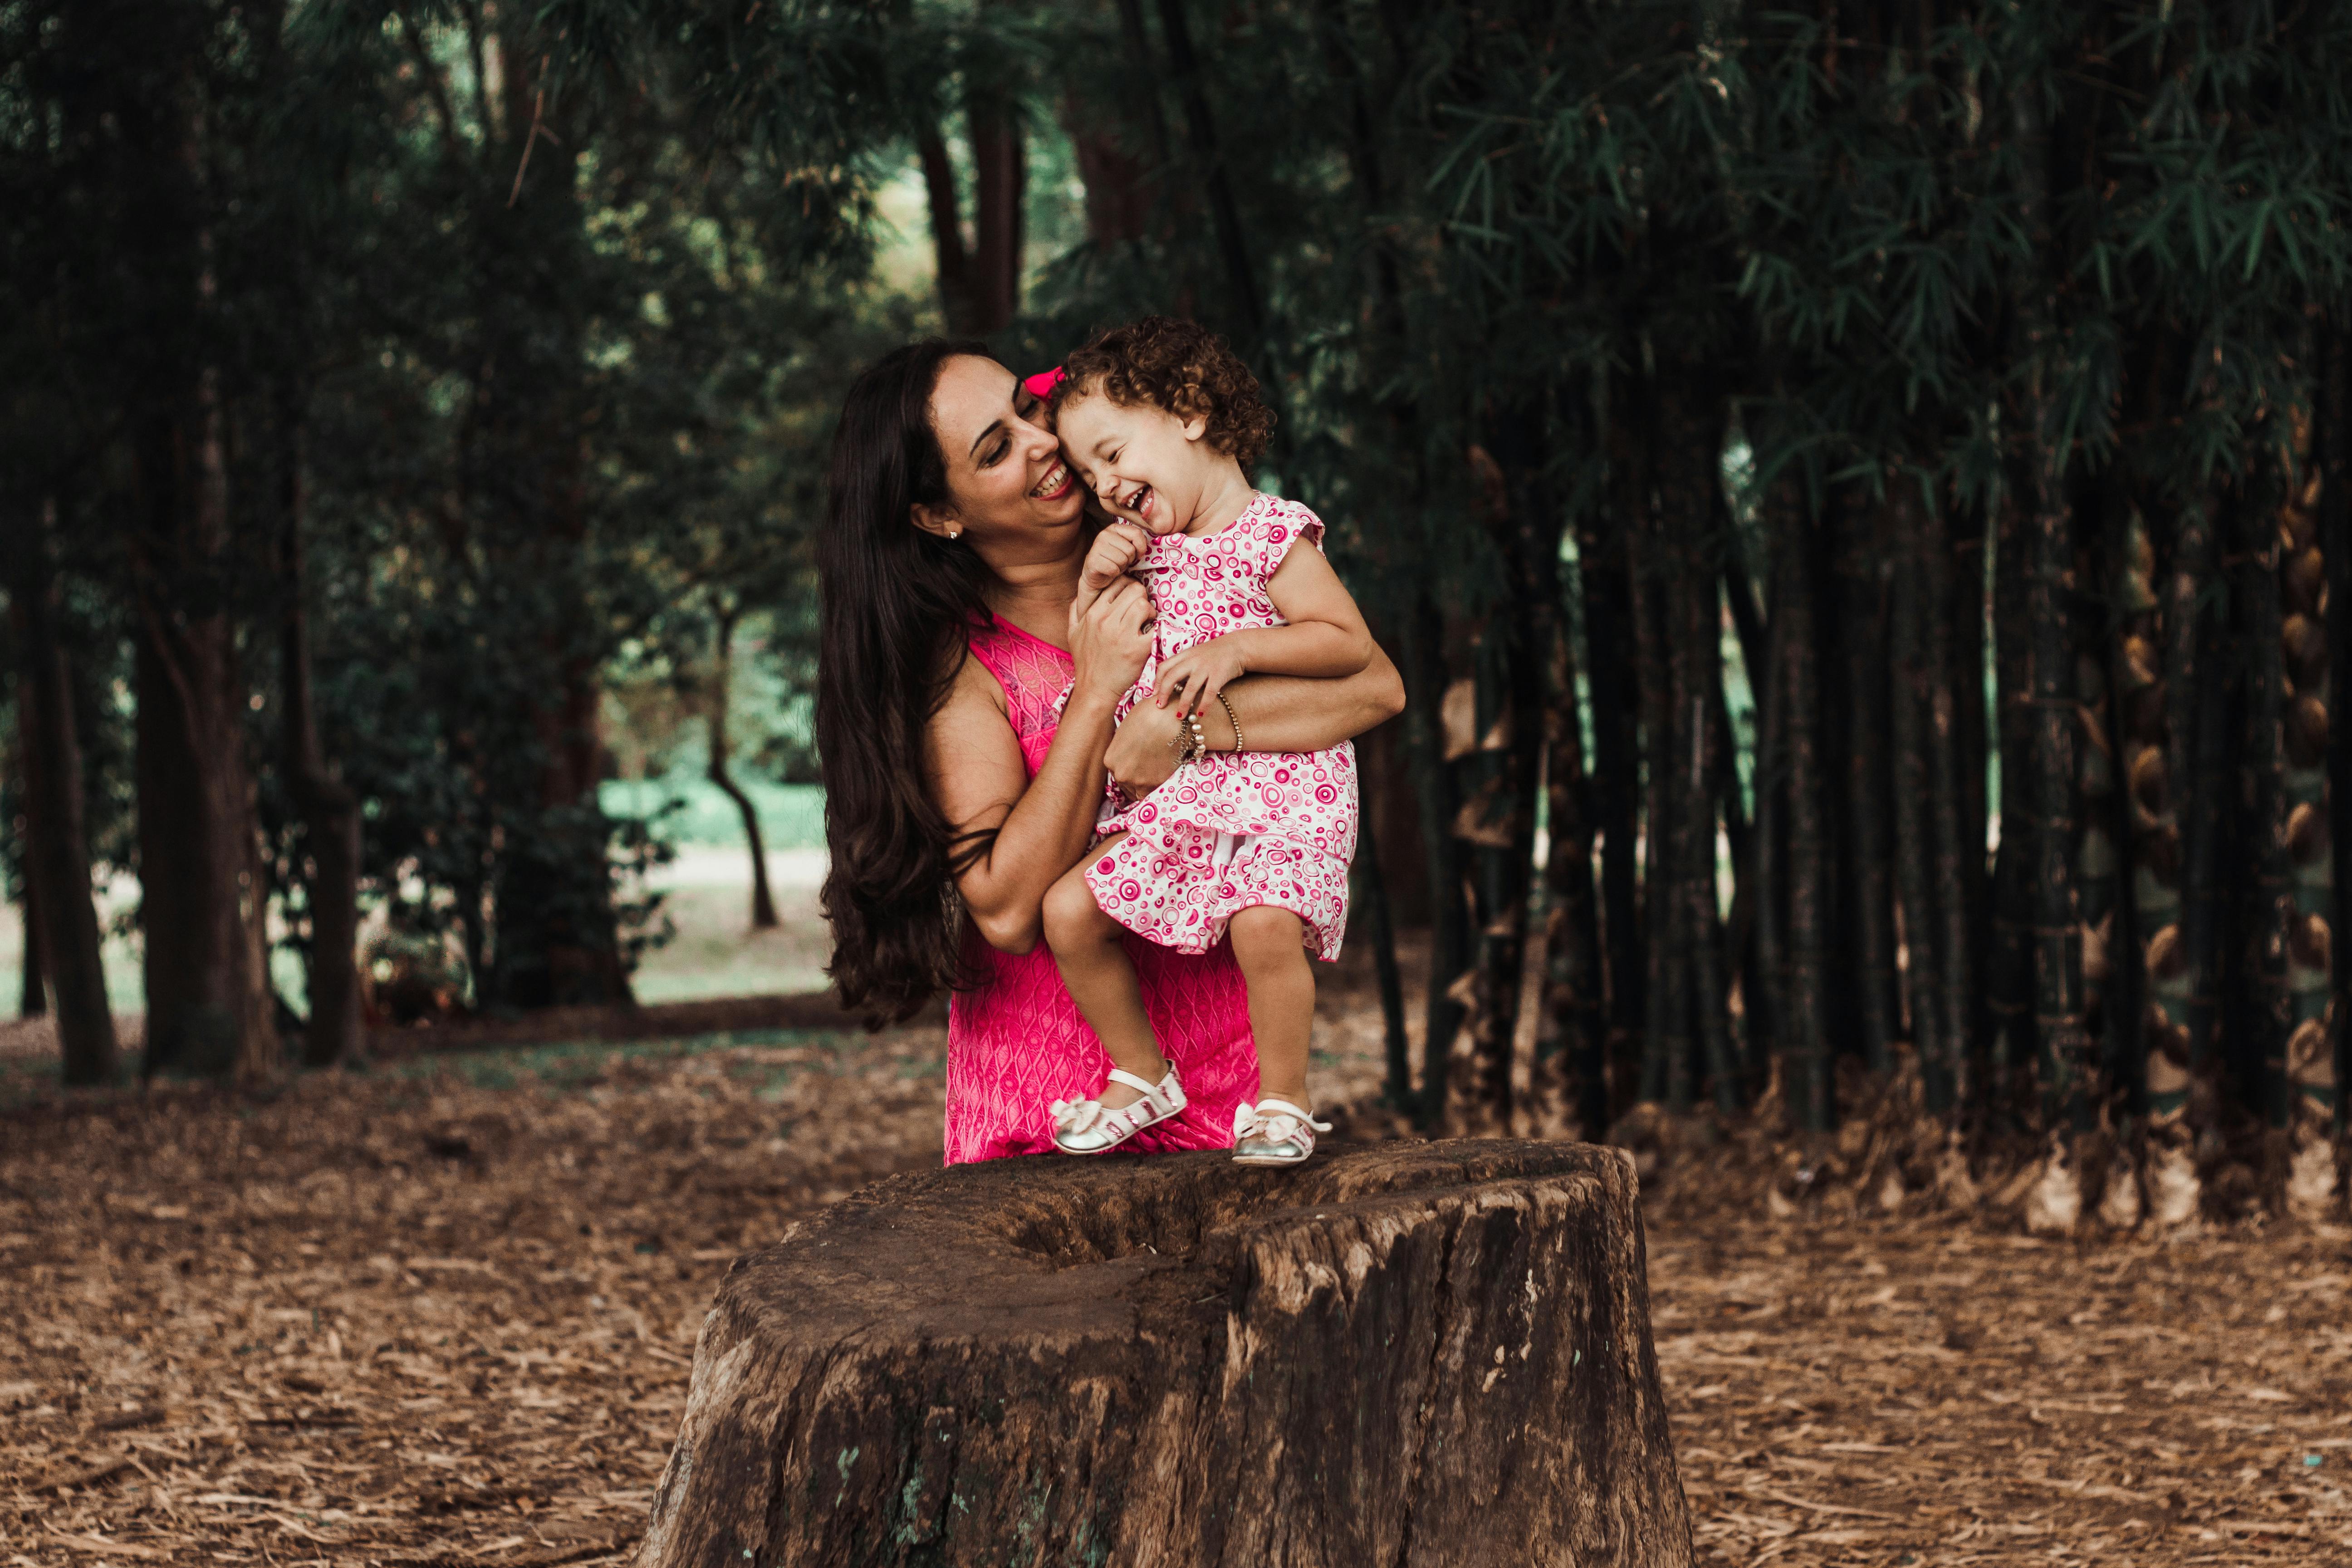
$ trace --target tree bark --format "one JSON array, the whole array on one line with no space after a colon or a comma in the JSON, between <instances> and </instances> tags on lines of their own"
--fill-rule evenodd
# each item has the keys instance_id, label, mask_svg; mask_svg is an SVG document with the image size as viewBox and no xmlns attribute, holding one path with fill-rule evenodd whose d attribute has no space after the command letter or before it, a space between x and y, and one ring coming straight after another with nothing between
<instances>
[{"instance_id":1,"label":"tree bark","mask_svg":"<svg viewBox=\"0 0 2352 1568\"><path fill-rule=\"evenodd\" d=\"M982 312L974 283L972 260L962 237L961 212L953 168L945 140L936 126L924 126L915 137L918 157L924 179L933 244L935 277L940 292L942 314L949 333L959 337L976 335Z\"/></svg>"},{"instance_id":2,"label":"tree bark","mask_svg":"<svg viewBox=\"0 0 2352 1568\"><path fill-rule=\"evenodd\" d=\"M2273 505L2264 505L2258 490L2242 506L2233 588L2245 658L2244 745L2242 754L2240 792L2248 854L2242 873L2243 971L2247 984L2248 1060L2260 1059L2251 1100L2275 1130L2286 1129L2292 1109L2286 1063L2287 1042L2294 1024L2288 942L2295 918L2287 846L2291 805L2286 731L2290 715L2279 578L2284 551Z\"/></svg>"},{"instance_id":3,"label":"tree bark","mask_svg":"<svg viewBox=\"0 0 2352 1568\"><path fill-rule=\"evenodd\" d=\"M1784 1101L1796 1128L1808 1132L1825 1131L1833 1118L1827 995L1830 881L1833 855L1825 823L1816 588L1817 554L1811 503L1795 476L1775 489L1771 683L1780 709L1780 741L1787 815L1785 969L1777 994L1781 1010L1774 1021L1783 1062Z\"/></svg>"},{"instance_id":4,"label":"tree bark","mask_svg":"<svg viewBox=\"0 0 2352 1568\"><path fill-rule=\"evenodd\" d=\"M2340 911L2343 899L2352 895L2352 726L2332 721L2335 700L2352 691L2352 619L2341 629L2331 625L2337 616L2352 616L2352 339L2339 312L2323 320L2316 459L2322 481L2317 517L2330 611L2328 718L2329 838L2332 848L2331 885ZM2336 963L2334 1062L2336 1126L2340 1135L2347 1122L2346 1085L2352 1082L2352 963Z\"/></svg>"},{"instance_id":5,"label":"tree bark","mask_svg":"<svg viewBox=\"0 0 2352 1568\"><path fill-rule=\"evenodd\" d=\"M764 841L755 804L731 775L729 711L732 687L732 647L738 615L730 611L718 616L714 656L706 690L709 752L706 777L733 802L740 817L751 858L752 881L750 921L752 931L773 930L779 923L765 858Z\"/></svg>"},{"instance_id":6,"label":"tree bark","mask_svg":"<svg viewBox=\"0 0 2352 1568\"><path fill-rule=\"evenodd\" d=\"M302 816L310 867L307 879L311 932L304 1062L320 1068L349 1058L362 1042L362 1002L358 957L362 826L359 799L326 757L317 717L303 539L307 499L299 439L291 435L284 456L281 574L281 662L285 708L282 718L287 780Z\"/></svg>"},{"instance_id":7,"label":"tree bark","mask_svg":"<svg viewBox=\"0 0 2352 1568\"><path fill-rule=\"evenodd\" d=\"M992 336L1009 325L1018 310L1024 268L1024 213L1025 184L1025 149L1018 104L990 91L974 97L967 112L974 169L975 222L971 281L977 314L971 327L975 335Z\"/></svg>"},{"instance_id":8,"label":"tree bark","mask_svg":"<svg viewBox=\"0 0 2352 1568\"><path fill-rule=\"evenodd\" d=\"M1927 1105L1938 1114L1950 1110L1954 1081L1942 1007L1941 922L1935 902L1935 856L1931 823L1934 770L1929 732L1932 726L1927 624L1933 606L1925 567L1927 522L1916 474L1895 468L1888 473L1887 529L1897 552L1893 570L1891 621L1895 666L1891 699L1895 883L1906 958L1903 991L1909 1031Z\"/></svg>"},{"instance_id":9,"label":"tree bark","mask_svg":"<svg viewBox=\"0 0 2352 1568\"><path fill-rule=\"evenodd\" d=\"M1874 1073L1885 1074L1893 1065L1893 1044L1900 1034L1891 877L1893 851L1889 817L1893 797L1889 747L1892 655L1888 634L1888 584L1884 559L1870 531L1874 510L1858 486L1842 486L1833 500L1841 612L1838 631L1845 667L1844 813L1840 836L1842 924L1853 966L1856 1024L1864 1061Z\"/></svg>"},{"instance_id":10,"label":"tree bark","mask_svg":"<svg viewBox=\"0 0 2352 1568\"><path fill-rule=\"evenodd\" d=\"M24 886L18 903L22 932L20 961L18 1016L24 1018L46 1017L49 1010L47 983L46 944L32 896L29 869L23 875Z\"/></svg>"},{"instance_id":11,"label":"tree bark","mask_svg":"<svg viewBox=\"0 0 2352 1568\"><path fill-rule=\"evenodd\" d=\"M1622 509L1612 528L1588 521L1580 533L1580 570L1586 587L1584 601L1595 748L1595 795L1601 838L1601 957L1608 1007L1607 1092L1613 1117L1639 1097L1639 1045L1645 1011L1643 985L1645 946L1640 928L1637 845L1639 815L1636 668L1626 612L1633 602ZM1612 451L1612 468L1625 459Z\"/></svg>"},{"instance_id":12,"label":"tree bark","mask_svg":"<svg viewBox=\"0 0 2352 1568\"><path fill-rule=\"evenodd\" d=\"M1457 983L1470 968L1472 936L1458 842L1453 830L1460 802L1444 721L1445 700L1451 685L1444 650L1444 616L1424 591L1416 596L1406 620L1403 675L1409 691L1404 731L1412 770L1433 914L1424 1028L1423 1080L1415 1112L1423 1124L1442 1112L1445 1103L1450 1045L1455 1039L1466 1004L1456 995Z\"/></svg>"},{"instance_id":13,"label":"tree bark","mask_svg":"<svg viewBox=\"0 0 2352 1568\"><path fill-rule=\"evenodd\" d=\"M1676 1076L1675 1063L1691 1064L1690 1044L1696 1045L1718 1110L1736 1112L1743 1102L1741 1078L1732 1047L1727 1005L1717 873L1717 759L1712 752L1711 708L1721 681L1720 569L1708 542L1718 509L1719 465L1725 433L1725 405L1699 367L1688 363L1658 377L1657 499L1664 580L1660 594L1669 708L1651 754L1651 767L1665 777L1667 895L1676 907L1675 940L1668 951L1671 1000L1694 1038L1669 1058L1669 1100L1678 1108L1688 1104L1691 1085Z\"/></svg>"},{"instance_id":14,"label":"tree bark","mask_svg":"<svg viewBox=\"0 0 2352 1568\"><path fill-rule=\"evenodd\" d=\"M1373 952L1377 988L1382 1010L1385 1072L1384 1099L1392 1109L1410 1112L1413 1102L1413 1084L1401 971L1397 955L1392 909L1376 831L1360 833L1357 851L1358 901L1365 919Z\"/></svg>"},{"instance_id":15,"label":"tree bark","mask_svg":"<svg viewBox=\"0 0 2352 1568\"><path fill-rule=\"evenodd\" d=\"M2338 1091L2335 1032L2343 1026L2334 999L2333 926L2336 917L2328 777L2333 697L2329 634L2333 608L2327 592L2321 503L2326 483L2325 468L2304 464L2283 521L2277 594L2284 613L2280 635L2284 679L2284 846L2290 906L2285 942L2289 1013L2284 1062L2291 1161L2287 1194L2290 1209L2305 1218L2325 1219L2333 1208L2339 1185L2333 1142Z\"/></svg>"},{"instance_id":16,"label":"tree bark","mask_svg":"<svg viewBox=\"0 0 2352 1568\"><path fill-rule=\"evenodd\" d=\"M1171 69L1184 112L1191 151L1207 194L1214 233L1237 314L1246 327L1255 349L1263 346L1265 321L1263 300L1249 255L1238 209L1192 42L1184 0L1160 0L1159 7L1169 52Z\"/></svg>"},{"instance_id":17,"label":"tree bark","mask_svg":"<svg viewBox=\"0 0 2352 1568\"><path fill-rule=\"evenodd\" d=\"M1577 690L1577 663L1570 628L1556 602L1542 633L1549 656L1544 733L1549 847L1543 873L1546 971L1534 1055L1532 1091L1540 1115L1570 1121L1586 1140L1599 1142L1611 1121L1607 1076L1608 1029L1599 922L1592 867L1593 836L1591 782L1586 773Z\"/></svg>"},{"instance_id":18,"label":"tree bark","mask_svg":"<svg viewBox=\"0 0 2352 1568\"><path fill-rule=\"evenodd\" d=\"M759 1568L1063 1561L1159 1565L1278 1561L1293 1564L1689 1563L1694 1550L1652 1348L1641 1220L1630 1163L1590 1145L1485 1142L1350 1150L1276 1180L1209 1153L1043 1164L995 1162L889 1180L835 1205L730 1269L701 1333L686 1414L638 1560L643 1568L740 1563Z\"/></svg>"},{"instance_id":19,"label":"tree bark","mask_svg":"<svg viewBox=\"0 0 2352 1568\"><path fill-rule=\"evenodd\" d=\"M1999 838L1993 868L1992 912L1987 995L1992 1034L1990 1089L2005 1103L2022 1090L2039 1046L2033 1031L2032 924L2029 881L2032 856L2030 788L2032 777L2026 565L2028 552L2025 510L2012 485L1998 515L1993 604L1997 704L1993 736L2000 756Z\"/></svg>"},{"instance_id":20,"label":"tree bark","mask_svg":"<svg viewBox=\"0 0 2352 1568\"><path fill-rule=\"evenodd\" d=\"M1952 627L1957 607L1945 500L1939 492L1924 498L1918 547L1926 614L1925 638L1928 763L1932 779L1929 822L1934 882L1937 985L1930 1003L1940 1012L1939 1034L1944 1045L1947 1100L1937 1103L1931 1085L1929 1109L1942 1112L1969 1104L1975 1089L1977 972L1971 961L1973 921L1971 861L1981 868L1981 837L1971 851L1967 837L1969 814L1963 769L1961 685Z\"/></svg>"},{"instance_id":21,"label":"tree bark","mask_svg":"<svg viewBox=\"0 0 2352 1568\"><path fill-rule=\"evenodd\" d=\"M54 993L64 1081L70 1086L111 1083L118 1066L118 1045L108 999L84 820L82 760L58 616L58 585L52 561L53 510L34 516L26 509L0 521L11 537L0 542L8 571L7 588L19 651L17 710L26 837L22 858L26 882L26 997L38 1003L44 972Z\"/></svg>"}]
</instances>

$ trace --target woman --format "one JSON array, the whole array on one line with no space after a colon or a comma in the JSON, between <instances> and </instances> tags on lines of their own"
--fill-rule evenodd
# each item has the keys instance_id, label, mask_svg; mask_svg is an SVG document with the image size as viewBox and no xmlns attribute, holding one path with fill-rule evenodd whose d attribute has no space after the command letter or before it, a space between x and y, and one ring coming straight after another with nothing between
<instances>
[{"instance_id":1,"label":"woman","mask_svg":"<svg viewBox=\"0 0 2352 1568\"><path fill-rule=\"evenodd\" d=\"M1112 713L1152 646L1149 595L1127 579L1074 616L1078 573L1094 530L1053 433L1023 415L1016 379L979 344L926 341L895 352L862 374L846 399L832 448L828 524L819 542L821 623L816 720L832 862L822 898L836 942L831 973L845 1003L877 1019L905 1018L942 988L950 988L945 1152L948 1163L1050 1151L1053 1102L1084 1098L1101 1082L1105 1059L1039 941L1044 894L1090 846L1106 767L1129 795L1146 794L1172 772L1178 710L1146 705L1115 730ZM1255 1081L1244 984L1227 946L1190 957L1135 941L1130 949L1163 1050L1181 1068L1191 1106L1134 1142L1145 1149L1230 1147L1234 1108ZM1384 655L1359 676L1331 681L1253 677L1225 691L1253 749L1297 752L1336 745L1402 710L1402 686ZM1222 710L1206 718L1213 749L1233 749L1234 726Z\"/></svg>"}]
</instances>

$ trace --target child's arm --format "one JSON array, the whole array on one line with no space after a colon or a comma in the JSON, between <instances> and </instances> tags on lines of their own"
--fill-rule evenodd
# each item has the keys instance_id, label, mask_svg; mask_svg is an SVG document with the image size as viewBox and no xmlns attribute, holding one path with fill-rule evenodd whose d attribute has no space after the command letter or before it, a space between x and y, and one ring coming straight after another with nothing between
<instances>
[{"instance_id":1,"label":"child's arm","mask_svg":"<svg viewBox=\"0 0 2352 1568\"><path fill-rule=\"evenodd\" d=\"M1360 611L1321 551L1310 547L1293 548L1267 584L1267 594L1287 626L1233 632L1202 643L1162 665L1155 682L1160 707L1180 698L1186 712L1197 712L1231 681L1250 673L1314 678L1348 678L1362 672L1372 660L1374 646Z\"/></svg>"}]
</instances>

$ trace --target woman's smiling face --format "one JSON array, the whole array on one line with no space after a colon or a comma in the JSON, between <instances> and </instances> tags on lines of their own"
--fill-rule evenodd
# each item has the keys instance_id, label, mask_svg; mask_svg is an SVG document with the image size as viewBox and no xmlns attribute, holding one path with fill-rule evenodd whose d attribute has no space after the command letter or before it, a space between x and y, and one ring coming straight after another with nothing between
<instances>
[{"instance_id":1,"label":"woman's smiling face","mask_svg":"<svg viewBox=\"0 0 2352 1568\"><path fill-rule=\"evenodd\" d=\"M945 508L916 507L916 524L934 532L969 534L977 544L1068 528L1080 519L1085 496L1061 456L1055 433L1025 418L1013 406L1017 382L1008 369L986 358L962 355L944 363L930 401L933 427L944 458L950 504Z\"/></svg>"},{"instance_id":2,"label":"woman's smiling face","mask_svg":"<svg viewBox=\"0 0 2352 1568\"><path fill-rule=\"evenodd\" d=\"M1156 536L1185 529L1200 510L1204 491L1221 457L1204 443L1205 420L1185 421L1156 406L1122 404L1098 393L1080 393L1063 401L1055 423L1066 454L1101 503L1114 516L1137 522Z\"/></svg>"}]
</instances>

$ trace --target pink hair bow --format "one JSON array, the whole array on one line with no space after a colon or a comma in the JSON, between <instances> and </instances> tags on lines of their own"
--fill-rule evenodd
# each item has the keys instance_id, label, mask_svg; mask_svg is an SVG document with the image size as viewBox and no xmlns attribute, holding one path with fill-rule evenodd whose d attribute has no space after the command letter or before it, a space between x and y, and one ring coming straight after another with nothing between
<instances>
[{"instance_id":1,"label":"pink hair bow","mask_svg":"<svg viewBox=\"0 0 2352 1568\"><path fill-rule=\"evenodd\" d=\"M1066 371L1059 365L1024 378L1022 384L1025 391L1040 400L1048 399L1066 377Z\"/></svg>"}]
</instances>

